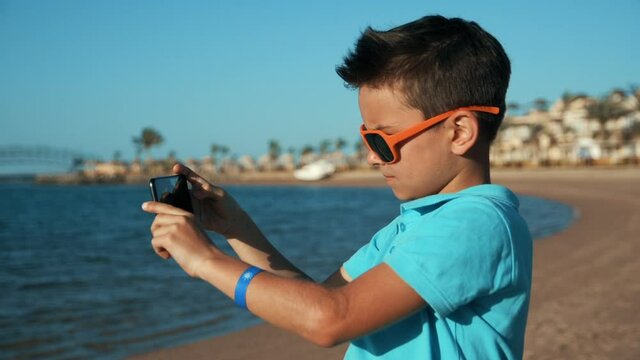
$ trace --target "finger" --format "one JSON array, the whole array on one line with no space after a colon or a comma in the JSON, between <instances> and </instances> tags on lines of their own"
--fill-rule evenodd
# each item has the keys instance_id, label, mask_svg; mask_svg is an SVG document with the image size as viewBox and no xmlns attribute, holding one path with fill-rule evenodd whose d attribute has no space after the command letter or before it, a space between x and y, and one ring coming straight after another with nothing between
<instances>
[{"instance_id":1,"label":"finger","mask_svg":"<svg viewBox=\"0 0 640 360\"><path fill-rule=\"evenodd\" d=\"M181 171L179 171L183 168L190 169L181 163L180 162L176 162L172 167L172 169L173 173L177 175L177 174L181 174Z\"/></svg>"},{"instance_id":2,"label":"finger","mask_svg":"<svg viewBox=\"0 0 640 360\"><path fill-rule=\"evenodd\" d=\"M186 219L192 218L194 214L190 213L189 213L178 215L163 213L159 213L161 214L157 214L153 222L154 223L158 225L165 225L180 222Z\"/></svg>"},{"instance_id":3,"label":"finger","mask_svg":"<svg viewBox=\"0 0 640 360\"><path fill-rule=\"evenodd\" d=\"M153 249L156 254L166 260L167 259L171 258L171 255L161 244L164 238L162 237L154 237L151 242L152 246Z\"/></svg>"},{"instance_id":4,"label":"finger","mask_svg":"<svg viewBox=\"0 0 640 360\"><path fill-rule=\"evenodd\" d=\"M159 214L177 215L186 216L191 216L191 213L187 211L173 206L169 204L158 202L152 201L142 203L142 208L145 212Z\"/></svg>"},{"instance_id":5,"label":"finger","mask_svg":"<svg viewBox=\"0 0 640 360\"><path fill-rule=\"evenodd\" d=\"M165 225L166 221L165 219L162 219L166 216L163 214L156 216L150 227L150 229L152 233L156 231L161 227Z\"/></svg>"},{"instance_id":6,"label":"finger","mask_svg":"<svg viewBox=\"0 0 640 360\"><path fill-rule=\"evenodd\" d=\"M195 187L192 191L192 193L193 197L198 200L203 200L209 198L215 199L219 198L219 196L213 192L204 190L205 189L200 188L196 189Z\"/></svg>"},{"instance_id":7,"label":"finger","mask_svg":"<svg viewBox=\"0 0 640 360\"><path fill-rule=\"evenodd\" d=\"M161 228L169 226L169 225L177 223L180 220L181 216L161 214L158 214L152 223L151 228L151 232L155 234L155 232L159 230Z\"/></svg>"},{"instance_id":8,"label":"finger","mask_svg":"<svg viewBox=\"0 0 640 360\"><path fill-rule=\"evenodd\" d=\"M205 179L188 167L180 163L178 163L173 166L173 172L177 174L181 174L185 176L189 181L198 185L204 186L205 184L209 184Z\"/></svg>"},{"instance_id":9,"label":"finger","mask_svg":"<svg viewBox=\"0 0 640 360\"><path fill-rule=\"evenodd\" d=\"M171 257L170 253L167 251L163 249L156 251L156 254L166 260L170 259Z\"/></svg>"},{"instance_id":10,"label":"finger","mask_svg":"<svg viewBox=\"0 0 640 360\"><path fill-rule=\"evenodd\" d=\"M179 174L185 175L190 183L196 187L196 189L192 189L192 191L197 190L197 188L200 188L207 192L209 192L212 194L207 194L208 197L214 197L211 195L221 196L221 190L218 186L213 185L188 167L180 163L173 166L174 173Z\"/></svg>"}]
</instances>

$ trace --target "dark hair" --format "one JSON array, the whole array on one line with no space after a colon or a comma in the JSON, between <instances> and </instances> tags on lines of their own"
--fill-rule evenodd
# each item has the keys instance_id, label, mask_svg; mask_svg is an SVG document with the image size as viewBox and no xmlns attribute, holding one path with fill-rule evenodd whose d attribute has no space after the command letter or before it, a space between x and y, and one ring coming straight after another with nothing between
<instances>
[{"instance_id":1,"label":"dark hair","mask_svg":"<svg viewBox=\"0 0 640 360\"><path fill-rule=\"evenodd\" d=\"M509 59L500 43L476 23L457 18L448 19L441 16L428 16L386 31L378 31L368 27L362 34L355 47L344 59L344 63L336 68L338 74L351 88L391 86L399 86L409 106L421 110L427 118L463 106L481 105L496 106L501 109L500 114L477 113L480 123L481 131L489 142L494 139L503 117L505 109L505 98L511 72Z\"/></svg>"}]
</instances>

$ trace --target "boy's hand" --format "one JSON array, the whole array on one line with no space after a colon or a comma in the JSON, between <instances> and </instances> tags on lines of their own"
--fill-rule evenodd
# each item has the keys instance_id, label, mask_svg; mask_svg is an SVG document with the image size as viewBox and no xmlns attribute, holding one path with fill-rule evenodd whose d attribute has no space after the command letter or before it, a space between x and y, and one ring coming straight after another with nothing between
<instances>
[{"instance_id":1,"label":"boy's hand","mask_svg":"<svg viewBox=\"0 0 640 360\"><path fill-rule=\"evenodd\" d=\"M234 237L248 216L231 195L230 195L221 188L211 184L199 175L187 167L179 163L173 166L174 174L184 174L191 184L192 202L196 219L208 230L214 231L228 238Z\"/></svg>"},{"instance_id":2,"label":"boy's hand","mask_svg":"<svg viewBox=\"0 0 640 360\"><path fill-rule=\"evenodd\" d=\"M164 203L156 202L146 202L141 205L144 211L157 214L151 226L152 238L152 246L157 255L165 259L173 258L187 274L193 277L201 277L199 270L206 259L213 259L223 254L219 249L212 244L191 213Z\"/></svg>"}]
</instances>

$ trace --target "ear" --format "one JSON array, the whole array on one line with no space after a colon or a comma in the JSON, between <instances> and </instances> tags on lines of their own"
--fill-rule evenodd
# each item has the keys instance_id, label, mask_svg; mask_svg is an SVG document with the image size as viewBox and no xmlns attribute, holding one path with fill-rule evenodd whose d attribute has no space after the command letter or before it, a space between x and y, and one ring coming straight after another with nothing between
<instances>
[{"instance_id":1,"label":"ear","mask_svg":"<svg viewBox=\"0 0 640 360\"><path fill-rule=\"evenodd\" d=\"M461 156L469 153L479 139L479 127L478 120L474 114L474 113L467 111L460 111L451 116L448 122L452 130L453 129L451 141L451 149L452 153Z\"/></svg>"}]
</instances>

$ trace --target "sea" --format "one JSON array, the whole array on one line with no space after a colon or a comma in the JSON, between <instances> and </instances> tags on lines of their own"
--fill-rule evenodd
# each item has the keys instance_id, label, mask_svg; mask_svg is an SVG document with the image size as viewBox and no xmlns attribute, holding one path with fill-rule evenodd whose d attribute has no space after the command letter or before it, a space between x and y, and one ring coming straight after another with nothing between
<instances>
[{"instance_id":1,"label":"sea","mask_svg":"<svg viewBox=\"0 0 640 360\"><path fill-rule=\"evenodd\" d=\"M189 278L172 260L166 261L155 255L150 244L150 225L154 217L140 210L141 203L150 199L149 187L141 185L102 185L72 186L24 184L0 184L1 203L0 210L0 359L120 359L137 353L174 346L224 334L258 324L262 321L238 308L225 296L204 282ZM400 203L387 188L288 186L228 186L227 190L239 201L278 249L314 279L321 281L334 271L360 247L366 243L376 231L397 216ZM535 238L540 239L566 228L576 216L574 209L564 204L539 198L519 195L522 212ZM225 251L232 251L222 238L210 232L211 239Z\"/></svg>"}]
</instances>

